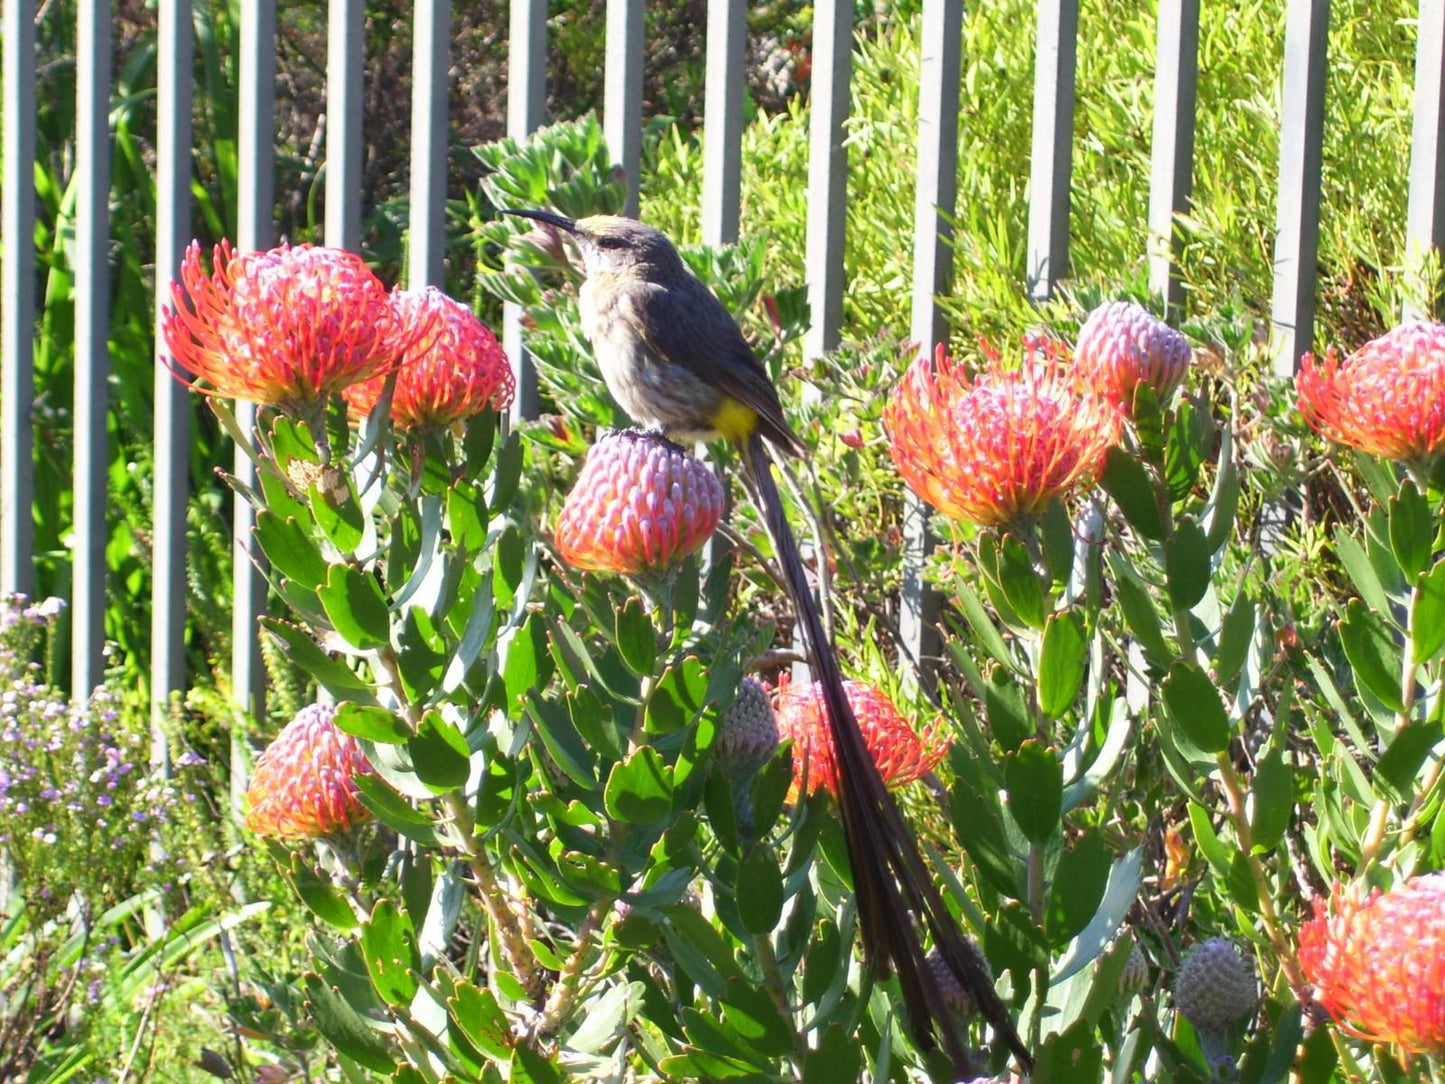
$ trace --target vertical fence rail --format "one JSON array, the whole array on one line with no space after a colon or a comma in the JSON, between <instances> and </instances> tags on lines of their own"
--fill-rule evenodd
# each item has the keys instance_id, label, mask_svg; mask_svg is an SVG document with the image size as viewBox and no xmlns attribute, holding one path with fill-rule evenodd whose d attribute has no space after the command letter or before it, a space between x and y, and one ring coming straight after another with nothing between
<instances>
[{"instance_id":1,"label":"vertical fence rail","mask_svg":"<svg viewBox=\"0 0 1445 1084\"><path fill-rule=\"evenodd\" d=\"M110 142L109 115L111 64L110 3L97 2L79 5L77 28L76 87L76 175L74 419L73 476L74 497L72 651L72 692L87 697L103 673L107 525L105 516L108 474L107 431L108 383L110 364L108 343Z\"/></svg>"},{"instance_id":2,"label":"vertical fence rail","mask_svg":"<svg viewBox=\"0 0 1445 1084\"><path fill-rule=\"evenodd\" d=\"M910 333L924 359L932 356L936 344L948 341L948 327L937 298L948 290L952 271L952 222L957 200L958 126L962 39L963 0L925 0L921 42L916 185L914 216L912 297ZM928 529L929 507L911 492L906 497L904 512L904 557L899 626L903 664L915 663L920 680L929 685L935 676L930 661L937 653L938 597L924 582L924 564L933 542Z\"/></svg>"},{"instance_id":3,"label":"vertical fence rail","mask_svg":"<svg viewBox=\"0 0 1445 1084\"><path fill-rule=\"evenodd\" d=\"M522 141L544 123L546 105L546 62L547 0L511 0L509 14L509 33L507 135ZM503 307L503 346L512 366L516 390L509 417L512 422L535 418L538 413L538 393L535 367L523 344L521 305L506 301Z\"/></svg>"},{"instance_id":4,"label":"vertical fence rail","mask_svg":"<svg viewBox=\"0 0 1445 1084\"><path fill-rule=\"evenodd\" d=\"M1175 216L1188 211L1192 185L1197 89L1200 0L1161 0L1158 17L1155 92L1148 219L1150 240L1149 283L1152 292L1162 298L1169 313L1178 316L1183 306L1183 289L1177 273L1178 238L1174 223Z\"/></svg>"},{"instance_id":5,"label":"vertical fence rail","mask_svg":"<svg viewBox=\"0 0 1445 1084\"><path fill-rule=\"evenodd\" d=\"M186 538L191 403L186 388L159 362L154 376L154 413L153 547L151 621L152 764L164 770L170 761L163 723L169 696L185 686ZM157 356L164 354L163 314L170 301L168 283L177 278L190 227L190 169L193 43L191 0L160 0L158 13L157 76L155 339Z\"/></svg>"},{"instance_id":6,"label":"vertical fence rail","mask_svg":"<svg viewBox=\"0 0 1445 1084\"><path fill-rule=\"evenodd\" d=\"M627 190L622 214L637 217L639 202L639 172L641 156L641 121L644 56L643 41L645 26L643 0L608 0L606 8L606 58L604 82L604 128L613 164L622 166Z\"/></svg>"},{"instance_id":7,"label":"vertical fence rail","mask_svg":"<svg viewBox=\"0 0 1445 1084\"><path fill-rule=\"evenodd\" d=\"M1287 10L1282 87L1279 170L1272 309L1275 332L1275 369L1278 374L1291 377L1301 356L1312 349L1317 265L1329 8L1329 0L1290 0Z\"/></svg>"},{"instance_id":8,"label":"vertical fence rail","mask_svg":"<svg viewBox=\"0 0 1445 1084\"><path fill-rule=\"evenodd\" d=\"M1027 253L1029 294L1038 301L1049 298L1057 281L1067 274L1072 150L1078 15L1078 0L1038 0Z\"/></svg>"},{"instance_id":9,"label":"vertical fence rail","mask_svg":"<svg viewBox=\"0 0 1445 1084\"><path fill-rule=\"evenodd\" d=\"M1422 0L1419 6L1412 141L1406 233L1406 252L1413 258L1432 248L1438 254L1445 246L1445 0ZM1403 315L1405 319L1417 319L1436 315L1407 305ZM1431 283L1430 295L1439 283Z\"/></svg>"},{"instance_id":10,"label":"vertical fence rail","mask_svg":"<svg viewBox=\"0 0 1445 1084\"><path fill-rule=\"evenodd\" d=\"M360 249L362 198L362 125L365 0L330 0L328 11L326 106L325 213L324 232L327 245L355 251Z\"/></svg>"},{"instance_id":11,"label":"vertical fence rail","mask_svg":"<svg viewBox=\"0 0 1445 1084\"><path fill-rule=\"evenodd\" d=\"M745 69L747 30L745 0L709 0L707 11L706 68L703 139L702 241L710 246L737 242L740 227L741 147L745 98Z\"/></svg>"},{"instance_id":12,"label":"vertical fence rail","mask_svg":"<svg viewBox=\"0 0 1445 1084\"><path fill-rule=\"evenodd\" d=\"M0 257L0 285L4 299L0 309L0 593L33 593L33 442L35 275L35 191L33 181L36 147L36 38L33 0L4 0L3 71L3 192L0 196L0 226L4 257Z\"/></svg>"},{"instance_id":13,"label":"vertical fence rail","mask_svg":"<svg viewBox=\"0 0 1445 1084\"><path fill-rule=\"evenodd\" d=\"M803 342L805 356L811 359L837 347L842 323L848 157L845 141L850 102L852 30L852 4L846 0L822 0L814 8L807 193L809 210L805 252L805 271L811 320Z\"/></svg>"},{"instance_id":14,"label":"vertical fence rail","mask_svg":"<svg viewBox=\"0 0 1445 1084\"><path fill-rule=\"evenodd\" d=\"M450 0L418 0L414 7L414 36L411 141L410 212L408 247L408 286L413 289L443 283L445 247L445 210L448 143Z\"/></svg>"},{"instance_id":15,"label":"vertical fence rail","mask_svg":"<svg viewBox=\"0 0 1445 1084\"><path fill-rule=\"evenodd\" d=\"M239 67L239 139L238 249L245 251L268 249L274 242L274 107L276 0L255 0L242 6ZM267 584L253 557L254 509L238 493L233 502L233 552L234 556L232 696L240 710L259 716L263 706L264 671L259 648L258 617L266 611ZM247 774L235 769L245 763L242 728L232 727L232 809L239 811ZM247 485L256 486L255 467L241 448L235 449L234 474ZM236 402L236 418L243 432L250 433L256 421L254 404Z\"/></svg>"}]
</instances>

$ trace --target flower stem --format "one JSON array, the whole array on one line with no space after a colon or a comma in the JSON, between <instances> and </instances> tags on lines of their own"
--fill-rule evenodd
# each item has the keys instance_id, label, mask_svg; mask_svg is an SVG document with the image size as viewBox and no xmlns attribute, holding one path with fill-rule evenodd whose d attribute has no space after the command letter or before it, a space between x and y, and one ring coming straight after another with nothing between
<instances>
[{"instance_id":1,"label":"flower stem","mask_svg":"<svg viewBox=\"0 0 1445 1084\"><path fill-rule=\"evenodd\" d=\"M577 931L575 946L553 986L541 1015L533 1030L534 1037L551 1035L566 1022L575 1004L581 985L580 980L589 951L591 934L597 928L603 910L611 901L607 899L598 899L588 910Z\"/></svg>"}]
</instances>

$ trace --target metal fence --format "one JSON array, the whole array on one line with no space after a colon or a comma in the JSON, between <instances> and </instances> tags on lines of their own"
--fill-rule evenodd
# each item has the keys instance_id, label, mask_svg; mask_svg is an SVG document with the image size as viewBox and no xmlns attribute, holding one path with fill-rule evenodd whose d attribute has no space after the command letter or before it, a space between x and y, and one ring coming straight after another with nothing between
<instances>
[{"instance_id":1,"label":"metal fence","mask_svg":"<svg viewBox=\"0 0 1445 1084\"><path fill-rule=\"evenodd\" d=\"M78 49L75 367L73 689L89 689L101 677L106 538L106 379L111 5L83 0L78 6ZM3 268L0 273L0 592L31 592L35 285L35 191L29 183L35 158L36 0L4 0ZM1277 366L1288 373L1312 344L1320 202L1329 1L1287 0L1272 312ZM911 333L925 352L948 336L936 297L948 287L956 190L963 0L924 0L913 246ZM803 345L810 357L838 346L841 325L853 0L817 0L813 25L806 270L812 324ZM1045 299L1067 272L1078 0L1038 0L1028 248L1029 292ZM1173 223L1189 205L1193 161L1200 0L1159 0L1149 221L1151 287L1172 306L1179 303ZM158 706L184 685L187 391L159 364L156 369L151 693ZM441 281L447 128L450 0L415 0L411 131L410 285ZM158 0L157 322L190 232L193 28L190 0ZM710 245L735 241L738 235L746 44L746 0L708 0L702 237ZM356 249L360 238L364 0L330 0L328 22L325 243ZM241 250L271 247L276 0L243 0L239 100L240 217L236 245ZM1441 246L1445 229L1445 175L1441 156L1445 109L1445 0L1420 0L1406 246ZM607 0L604 129L629 184L628 211L635 214L642 132L643 0ZM545 122L547 0L513 0L510 5L508 131L522 138ZM239 546L250 538L251 508L235 501L234 686L240 707L255 706L263 683L255 617L264 609L266 583ZM927 517L916 501L907 512L902 634L915 657L929 654L934 613L922 580ZM503 341L519 370L516 412L536 413L536 382L521 348L520 313L507 307ZM246 480L252 465L238 453L235 471Z\"/></svg>"}]
</instances>

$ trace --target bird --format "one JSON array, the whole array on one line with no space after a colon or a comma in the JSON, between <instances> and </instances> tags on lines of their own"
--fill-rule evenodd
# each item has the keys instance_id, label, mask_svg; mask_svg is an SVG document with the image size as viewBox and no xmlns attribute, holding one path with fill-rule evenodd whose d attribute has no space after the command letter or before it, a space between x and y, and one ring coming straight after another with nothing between
<instances>
[{"instance_id":1,"label":"bird","mask_svg":"<svg viewBox=\"0 0 1445 1084\"><path fill-rule=\"evenodd\" d=\"M966 1047L923 949L913 914L926 926L949 969L1022 1064L1031 1071L1032 1059L975 951L965 941L926 868L913 835L879 773L847 697L837 653L825 630L773 472L772 456L799 457L807 450L786 419L776 387L728 309L686 266L666 234L638 220L609 214L574 218L536 209L504 209L502 213L549 224L573 239L581 255L584 278L579 297L580 321L610 394L635 423L677 441L694 442L725 438L740 448L744 474L773 545L814 672L821 685L838 774L838 799L854 884L865 959L880 979L896 972L914 1034L922 1050L936 1050L939 1040L960 1079L973 1075Z\"/></svg>"}]
</instances>

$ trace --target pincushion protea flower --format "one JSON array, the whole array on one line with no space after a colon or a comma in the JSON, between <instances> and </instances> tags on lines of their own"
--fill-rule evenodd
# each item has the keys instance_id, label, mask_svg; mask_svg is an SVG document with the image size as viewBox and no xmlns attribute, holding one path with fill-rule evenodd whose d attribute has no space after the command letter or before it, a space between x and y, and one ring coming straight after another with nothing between
<instances>
[{"instance_id":1,"label":"pincushion protea flower","mask_svg":"<svg viewBox=\"0 0 1445 1084\"><path fill-rule=\"evenodd\" d=\"M390 415L397 428L441 427L488 410L505 410L511 403L516 385L507 357L491 331L465 306L433 287L415 291L394 290L390 298L398 332L403 339ZM366 417L377 404L387 377L379 376L344 389L343 394L354 417Z\"/></svg>"},{"instance_id":2,"label":"pincushion protea flower","mask_svg":"<svg viewBox=\"0 0 1445 1084\"><path fill-rule=\"evenodd\" d=\"M1222 1031L1243 1020L1253 1012L1257 1003L1256 978L1253 966L1228 939L1215 937L1196 945L1185 958L1176 979L1175 1002L1179 1012L1200 1031Z\"/></svg>"},{"instance_id":3,"label":"pincushion protea flower","mask_svg":"<svg viewBox=\"0 0 1445 1084\"><path fill-rule=\"evenodd\" d=\"M724 487L705 463L659 435L629 430L608 432L590 449L577 482L565 501L556 525L555 540L562 558L575 568L633 575L663 570L700 548L718 526L724 507Z\"/></svg>"},{"instance_id":4,"label":"pincushion protea flower","mask_svg":"<svg viewBox=\"0 0 1445 1084\"><path fill-rule=\"evenodd\" d=\"M1125 412L1131 414L1136 390L1140 384L1151 386L1161 402L1165 400L1184 379L1192 357L1192 349L1183 335L1140 306L1131 302L1116 301L1103 304L1092 311L1080 330L1073 354L1073 370L1081 383Z\"/></svg>"},{"instance_id":5,"label":"pincushion protea flower","mask_svg":"<svg viewBox=\"0 0 1445 1084\"><path fill-rule=\"evenodd\" d=\"M1391 1043L1412 1054L1445 1055L1445 873L1416 877L1384 894L1377 889L1363 900L1359 886L1336 887L1328 903L1314 902L1315 917L1302 927L1299 938L1300 962L1321 1006L1349 1033L1372 1042Z\"/></svg>"},{"instance_id":6,"label":"pincushion protea flower","mask_svg":"<svg viewBox=\"0 0 1445 1084\"><path fill-rule=\"evenodd\" d=\"M1332 347L1322 360L1306 354L1296 378L1298 406L1308 423L1328 439L1392 460L1421 461L1437 455L1445 446L1445 324L1421 321L1403 324L1366 344L1342 363Z\"/></svg>"},{"instance_id":7,"label":"pincushion protea flower","mask_svg":"<svg viewBox=\"0 0 1445 1084\"><path fill-rule=\"evenodd\" d=\"M1007 372L995 355L986 371L972 380L940 344L932 363L922 356L913 362L884 410L892 455L899 472L913 491L944 514L984 526L997 526L1040 511L1049 499L1094 483L1107 451L1118 439L1123 417L1113 405L1092 393L1077 391L1073 378L1057 363L1058 345L1029 338L1023 368Z\"/></svg>"},{"instance_id":8,"label":"pincushion protea flower","mask_svg":"<svg viewBox=\"0 0 1445 1084\"><path fill-rule=\"evenodd\" d=\"M896 788L917 780L937 766L947 752L949 741L941 718L918 733L905 721L885 692L865 683L848 680L843 685L868 749L886 786ZM795 782L811 794L820 786L837 796L837 780L833 749L821 683L795 684L784 680L773 693L780 739L791 739Z\"/></svg>"},{"instance_id":9,"label":"pincushion protea flower","mask_svg":"<svg viewBox=\"0 0 1445 1084\"><path fill-rule=\"evenodd\" d=\"M283 245L265 252L234 253L227 241L215 248L212 275L201 270L199 243L191 243L182 262L180 283L171 282L173 305L162 319L165 342L178 365L209 385L197 391L305 411L346 386L390 372L407 342L397 339L396 322L385 288L359 256L339 249Z\"/></svg>"},{"instance_id":10,"label":"pincushion protea flower","mask_svg":"<svg viewBox=\"0 0 1445 1084\"><path fill-rule=\"evenodd\" d=\"M374 772L354 737L335 727L335 706L314 704L300 711L258 758L247 794L246 824L256 834L284 839L314 839L341 832L366 819L370 815L358 799L354 775Z\"/></svg>"}]
</instances>

